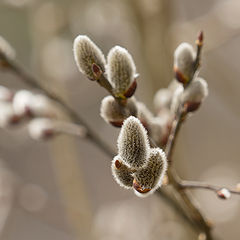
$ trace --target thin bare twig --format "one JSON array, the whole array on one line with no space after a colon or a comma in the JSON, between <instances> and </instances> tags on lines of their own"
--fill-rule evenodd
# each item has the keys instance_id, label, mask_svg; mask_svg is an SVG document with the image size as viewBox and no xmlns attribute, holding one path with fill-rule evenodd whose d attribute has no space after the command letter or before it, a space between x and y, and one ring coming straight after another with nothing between
<instances>
[{"instance_id":1,"label":"thin bare twig","mask_svg":"<svg viewBox=\"0 0 240 240\"><path fill-rule=\"evenodd\" d=\"M87 123L82 117L78 114L63 100L53 92L41 84L32 76L28 73L20 66L15 62L11 61L8 60L8 69L15 74L24 82L31 87L39 89L45 93L48 97L57 102L61 105L69 116L76 124L80 124L84 126L86 128L87 132L86 137L110 157L112 158L114 155L114 150L110 147L100 138L98 136Z\"/></svg>"},{"instance_id":2,"label":"thin bare twig","mask_svg":"<svg viewBox=\"0 0 240 240\"><path fill-rule=\"evenodd\" d=\"M227 188L228 187L222 187L215 185L203 182L193 181L182 180L179 184L184 189L203 189L212 191L217 192L220 190L225 188L226 189L232 194L235 194L240 195L240 191L235 190Z\"/></svg>"}]
</instances>

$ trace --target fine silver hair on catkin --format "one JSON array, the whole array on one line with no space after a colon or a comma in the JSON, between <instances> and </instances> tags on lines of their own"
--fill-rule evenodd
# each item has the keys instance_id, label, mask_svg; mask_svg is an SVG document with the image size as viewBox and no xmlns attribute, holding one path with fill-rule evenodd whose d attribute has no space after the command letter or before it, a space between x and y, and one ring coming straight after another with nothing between
<instances>
[{"instance_id":1,"label":"fine silver hair on catkin","mask_svg":"<svg viewBox=\"0 0 240 240\"><path fill-rule=\"evenodd\" d=\"M94 80L96 79L92 70L93 64L95 64L100 68L102 72L105 72L105 65L106 63L105 58L102 52L90 38L84 35L79 35L79 36L75 38L73 46L74 57L77 65L79 69L79 71L86 75L89 79Z\"/></svg>"},{"instance_id":2,"label":"fine silver hair on catkin","mask_svg":"<svg viewBox=\"0 0 240 240\"><path fill-rule=\"evenodd\" d=\"M143 190L146 189L150 189L152 190L146 193L141 193L135 190L133 191L139 196L145 197L146 196L153 193L155 190L161 186L163 178L166 172L167 168L167 161L165 153L159 148L151 148L150 153L147 164L141 169L140 169L133 174L133 176L135 180Z\"/></svg>"},{"instance_id":3,"label":"fine silver hair on catkin","mask_svg":"<svg viewBox=\"0 0 240 240\"><path fill-rule=\"evenodd\" d=\"M194 79L187 88L186 88L181 97L181 99L183 103L187 102L194 103L201 103L208 95L208 86L207 82L203 79L198 77L199 78Z\"/></svg>"},{"instance_id":4,"label":"fine silver hair on catkin","mask_svg":"<svg viewBox=\"0 0 240 240\"><path fill-rule=\"evenodd\" d=\"M170 109L172 98L173 93L172 92L170 89L166 88L163 88L158 90L154 97L153 103L154 105L154 107L157 112L162 110L162 109L166 108Z\"/></svg>"},{"instance_id":5,"label":"fine silver hair on catkin","mask_svg":"<svg viewBox=\"0 0 240 240\"><path fill-rule=\"evenodd\" d=\"M102 101L101 103L100 112L101 117L108 123L120 123L118 124L122 125L123 121L130 116L135 116L137 115L137 111L136 102L135 98L131 98L127 100L126 106L123 107L119 105L119 104L115 99L113 96L106 96Z\"/></svg>"},{"instance_id":6,"label":"fine silver hair on catkin","mask_svg":"<svg viewBox=\"0 0 240 240\"><path fill-rule=\"evenodd\" d=\"M118 147L118 152L119 154L122 158L125 163L131 168L135 168L135 169L143 167L149 155L149 143L147 133L145 129L141 123L138 119L132 116L131 116L125 120L121 129L118 139L117 143Z\"/></svg>"},{"instance_id":7,"label":"fine silver hair on catkin","mask_svg":"<svg viewBox=\"0 0 240 240\"><path fill-rule=\"evenodd\" d=\"M181 43L177 48L174 53L174 66L184 77L187 81L192 77L194 69L193 70L193 65L195 60L196 54L192 46L193 45L191 45L187 43Z\"/></svg>"},{"instance_id":8,"label":"fine silver hair on catkin","mask_svg":"<svg viewBox=\"0 0 240 240\"><path fill-rule=\"evenodd\" d=\"M127 188L125 189L130 189L132 188L133 180L132 173L131 169L126 166L123 162L121 157L118 154L117 157L116 155L112 161L111 170L112 170L112 174L116 182L122 187ZM116 166L116 161L118 161L119 165L120 165L118 169Z\"/></svg>"},{"instance_id":9,"label":"fine silver hair on catkin","mask_svg":"<svg viewBox=\"0 0 240 240\"><path fill-rule=\"evenodd\" d=\"M114 94L117 96L121 96L124 95L130 86L132 82L133 82L136 75L136 68L133 60L131 55L129 54L127 50L119 46L115 46L115 47L111 49L108 55L107 60L107 75L110 82L111 83L114 90Z\"/></svg>"}]
</instances>

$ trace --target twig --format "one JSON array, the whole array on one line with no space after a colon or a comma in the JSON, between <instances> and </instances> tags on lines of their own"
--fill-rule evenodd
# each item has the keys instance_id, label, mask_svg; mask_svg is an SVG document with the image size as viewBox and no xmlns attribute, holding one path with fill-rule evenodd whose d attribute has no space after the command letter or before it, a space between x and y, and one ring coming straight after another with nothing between
<instances>
[{"instance_id":1,"label":"twig","mask_svg":"<svg viewBox=\"0 0 240 240\"><path fill-rule=\"evenodd\" d=\"M185 206L188 210L187 212L192 220L198 228L202 231L204 231L208 240L212 240L211 232L211 228L208 222L202 214L189 195L184 190L181 185L181 180L177 174L174 170L171 165L172 159L172 153L174 149L175 143L184 118L186 114L186 109L184 105L180 104L177 110L177 112L174 120L172 126L165 150L166 156L169 162L168 176L170 184L172 184L174 188L179 195ZM183 88L187 88L190 83L193 79L200 65L200 56L203 44L203 32L200 33L196 42L197 48L197 53L196 58L193 65L193 73L192 77L188 83Z\"/></svg>"},{"instance_id":2,"label":"twig","mask_svg":"<svg viewBox=\"0 0 240 240\"><path fill-rule=\"evenodd\" d=\"M176 172L172 169L171 165L168 171L168 175L169 181L173 186L176 191L179 195L184 204L188 210L189 217L201 231L204 231L206 235L208 240L212 239L210 231L211 229L208 223L208 222L203 215L202 215L200 210L194 205L192 200L190 197L184 190L181 186L181 181ZM170 134L166 147L166 151L165 151L168 161L171 163L171 160L172 154L175 144L181 125L184 116L186 112L184 106L180 105L177 112L176 117L172 125L172 126Z\"/></svg>"},{"instance_id":3,"label":"twig","mask_svg":"<svg viewBox=\"0 0 240 240\"><path fill-rule=\"evenodd\" d=\"M24 71L22 67L20 66L15 62L11 61L8 60L8 69L16 75L24 82L30 86L34 88L36 88L42 90L48 97L57 102L61 105L70 117L76 124L79 124L84 125L87 131L86 137L90 140L99 148L104 152L110 157L112 158L114 156L114 152L112 148L110 147L104 142L98 136L91 128L82 118L81 116L76 113L73 109L58 96L47 88L45 87L41 84L35 78L25 71Z\"/></svg>"},{"instance_id":4,"label":"twig","mask_svg":"<svg viewBox=\"0 0 240 240\"><path fill-rule=\"evenodd\" d=\"M19 65L14 62L9 62L9 69L19 77L24 82L32 87L37 88L41 90L50 98L57 102L62 106L72 119L75 123L80 124L86 127L87 131L87 135L88 139L105 152L109 156L112 158L114 154L114 151L102 141L81 117L70 107L58 96L45 87L40 84L35 78L23 70ZM181 203L178 202L179 200L172 202L179 211L197 226L202 224L206 228L202 227L201 229L204 229L207 235L209 235L209 229L205 221L202 222L206 224L201 223L198 218L199 218L200 212L198 215L194 213L193 215L198 217L197 218L189 217L188 212L181 207ZM178 192L179 192L181 197L189 208L190 208L192 213L194 209L198 212L193 205L188 197L186 197L185 193L178 183L174 177L175 180L171 182L176 190ZM172 152L176 137L180 127L181 119L181 114L175 121L175 129L176 130L172 129L173 138L172 136L171 142L168 143L168 155L170 156ZM211 239L210 237L207 239Z\"/></svg>"},{"instance_id":5,"label":"twig","mask_svg":"<svg viewBox=\"0 0 240 240\"><path fill-rule=\"evenodd\" d=\"M226 189L232 194L235 194L240 195L240 191L235 190L223 187L218 186L216 185L205 183L206 182L190 181L183 180L179 183L182 188L185 189L191 188L192 189L204 189L212 191L217 192L220 190L225 188Z\"/></svg>"}]
</instances>

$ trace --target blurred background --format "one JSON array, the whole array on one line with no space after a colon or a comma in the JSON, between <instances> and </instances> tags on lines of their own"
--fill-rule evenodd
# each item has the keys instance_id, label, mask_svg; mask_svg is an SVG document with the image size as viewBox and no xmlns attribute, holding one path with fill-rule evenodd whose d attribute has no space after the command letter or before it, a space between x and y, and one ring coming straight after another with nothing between
<instances>
[{"instance_id":1,"label":"blurred background","mask_svg":"<svg viewBox=\"0 0 240 240\"><path fill-rule=\"evenodd\" d=\"M79 73L73 59L72 47L73 39L79 34L87 34L106 54L113 46L118 45L127 48L133 57L140 74L136 96L151 109L154 94L160 87L166 87L173 77L172 68L173 53L178 44L184 41L193 44L199 31L204 29L205 39L201 71L200 75L208 81L210 94L200 110L182 128L174 155L176 169L182 178L190 180L201 180L225 186L235 186L240 180L239 144L240 126L240 96L239 65L240 47L240 0L210 0L206 1L188 0L124 0L120 1L114 0L0 0L0 33L16 49L18 62L32 73L43 83L63 97L86 120L105 142L115 148L118 130L106 124L99 116L99 107L102 98L107 95L106 91L84 77ZM0 238L5 240L48 239L98 239L102 240L157 239L177 240L198 239L197 235L165 201L155 195L145 199L139 199L134 194L119 187L112 178L110 168L110 159L94 145L87 141L72 137L62 136L47 142L35 142L28 137L25 126L0 130ZM233 195L229 201L219 200L214 193L202 190L194 190L193 193L205 214L215 225L214 234L222 239L239 240L240 198ZM1 84L13 89L29 89L15 76L6 72L0 72Z\"/></svg>"}]
</instances>

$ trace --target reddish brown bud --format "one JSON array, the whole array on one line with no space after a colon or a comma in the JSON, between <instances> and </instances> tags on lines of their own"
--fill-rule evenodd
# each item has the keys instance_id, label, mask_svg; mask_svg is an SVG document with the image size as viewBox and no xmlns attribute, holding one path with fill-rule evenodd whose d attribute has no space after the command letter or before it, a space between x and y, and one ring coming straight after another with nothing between
<instances>
[{"instance_id":1,"label":"reddish brown bud","mask_svg":"<svg viewBox=\"0 0 240 240\"><path fill-rule=\"evenodd\" d=\"M140 193L146 193L152 190L150 189L143 189L135 179L133 181L133 188Z\"/></svg>"},{"instance_id":2,"label":"reddish brown bud","mask_svg":"<svg viewBox=\"0 0 240 240\"><path fill-rule=\"evenodd\" d=\"M124 94L125 97L129 98L133 96L135 92L137 87L137 83L136 79L135 79L128 89Z\"/></svg>"},{"instance_id":3,"label":"reddish brown bud","mask_svg":"<svg viewBox=\"0 0 240 240\"><path fill-rule=\"evenodd\" d=\"M225 200L230 198L231 196L231 194L228 189L224 188L223 188L217 191L217 193L218 197L222 199L226 199Z\"/></svg>"},{"instance_id":4,"label":"reddish brown bud","mask_svg":"<svg viewBox=\"0 0 240 240\"><path fill-rule=\"evenodd\" d=\"M123 123L123 121L114 121L116 122L113 121L108 122L115 127L121 128Z\"/></svg>"},{"instance_id":5,"label":"reddish brown bud","mask_svg":"<svg viewBox=\"0 0 240 240\"><path fill-rule=\"evenodd\" d=\"M116 160L115 162L115 166L117 169L121 169L120 168L122 165L120 161L118 160Z\"/></svg>"},{"instance_id":6,"label":"reddish brown bud","mask_svg":"<svg viewBox=\"0 0 240 240\"><path fill-rule=\"evenodd\" d=\"M95 76L95 79L90 79L94 81L95 80L96 80L100 78L102 74L102 70L101 69L97 64L93 63L92 66L93 75Z\"/></svg>"},{"instance_id":7,"label":"reddish brown bud","mask_svg":"<svg viewBox=\"0 0 240 240\"><path fill-rule=\"evenodd\" d=\"M185 108L187 112L194 112L195 111L200 107L201 103L201 102L196 103L198 102L193 103L195 102L186 102L184 105Z\"/></svg>"},{"instance_id":8,"label":"reddish brown bud","mask_svg":"<svg viewBox=\"0 0 240 240\"><path fill-rule=\"evenodd\" d=\"M203 31L200 31L197 39L196 42L197 45L202 45L203 44L204 34L203 36Z\"/></svg>"},{"instance_id":9,"label":"reddish brown bud","mask_svg":"<svg viewBox=\"0 0 240 240\"><path fill-rule=\"evenodd\" d=\"M188 83L188 79L182 74L176 66L174 68L175 77L178 81L184 85L186 85Z\"/></svg>"}]
</instances>

